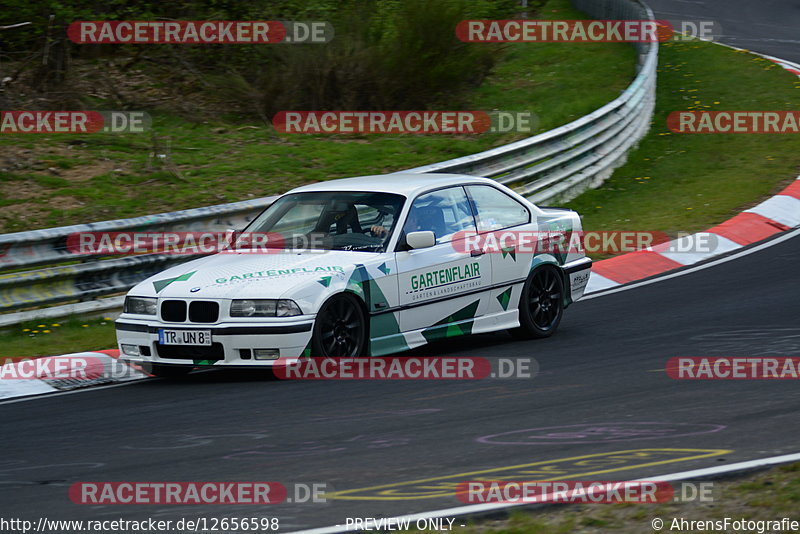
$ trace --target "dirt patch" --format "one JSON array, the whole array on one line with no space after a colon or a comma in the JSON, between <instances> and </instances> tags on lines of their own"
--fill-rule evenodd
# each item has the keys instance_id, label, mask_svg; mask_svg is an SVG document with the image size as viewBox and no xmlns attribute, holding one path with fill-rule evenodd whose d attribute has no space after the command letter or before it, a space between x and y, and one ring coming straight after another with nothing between
<instances>
[{"instance_id":1,"label":"dirt patch","mask_svg":"<svg viewBox=\"0 0 800 534\"><path fill-rule=\"evenodd\" d=\"M73 183L82 183L96 176L119 169L123 173L128 169L123 163L107 159L99 159L89 154L81 154L80 149L72 146L39 144L31 148L22 148L11 146L3 147L4 154L0 157L0 172L11 174L20 174L28 172L34 172L53 175ZM15 189L8 198L38 198L38 196L24 195L16 192L16 188L22 181L5 181L0 186L0 191L6 192L6 188ZM58 164L58 160L71 160L71 168L61 168ZM84 163L79 161L90 157L92 159Z\"/></svg>"},{"instance_id":2,"label":"dirt patch","mask_svg":"<svg viewBox=\"0 0 800 534\"><path fill-rule=\"evenodd\" d=\"M13 200L32 200L42 198L46 193L41 186L31 179L23 180L12 180L0 182L0 195L5 198Z\"/></svg>"},{"instance_id":3,"label":"dirt patch","mask_svg":"<svg viewBox=\"0 0 800 534\"><path fill-rule=\"evenodd\" d=\"M48 210L41 206L34 203L22 203L12 205L4 206L0 215L0 232L16 232L30 230L43 227L41 221L46 219ZM31 224L25 224L29 221L33 221Z\"/></svg>"},{"instance_id":4,"label":"dirt patch","mask_svg":"<svg viewBox=\"0 0 800 534\"><path fill-rule=\"evenodd\" d=\"M87 181L96 176L110 172L116 169L122 169L119 163L108 160L98 160L86 165L79 165L70 169L64 169L59 172L59 176L71 182L78 183Z\"/></svg>"},{"instance_id":5,"label":"dirt patch","mask_svg":"<svg viewBox=\"0 0 800 534\"><path fill-rule=\"evenodd\" d=\"M34 169L37 159L36 155L32 149L26 149L13 146L4 146L3 153L0 157L0 172L9 173L13 173L29 171Z\"/></svg>"},{"instance_id":6,"label":"dirt patch","mask_svg":"<svg viewBox=\"0 0 800 534\"><path fill-rule=\"evenodd\" d=\"M47 207L52 209L67 210L84 207L86 203L71 196L57 196L59 197L54 197L47 200Z\"/></svg>"}]
</instances>

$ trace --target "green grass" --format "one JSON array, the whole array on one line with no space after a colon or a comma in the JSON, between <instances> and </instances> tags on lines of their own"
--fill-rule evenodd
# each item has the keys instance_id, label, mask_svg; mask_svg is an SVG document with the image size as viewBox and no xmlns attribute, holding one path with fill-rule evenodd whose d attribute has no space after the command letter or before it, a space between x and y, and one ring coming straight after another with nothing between
<instances>
[{"instance_id":1,"label":"green grass","mask_svg":"<svg viewBox=\"0 0 800 534\"><path fill-rule=\"evenodd\" d=\"M669 233L700 231L721 222L779 190L800 173L800 137L792 134L675 134L667 130L666 119L669 112L683 110L796 110L800 104L800 80L769 60L705 42L665 43L661 48L656 110L651 130L635 151L631 152L627 163L599 188L585 193L566 205L582 214L585 231L611 230L664 231Z\"/></svg>"},{"instance_id":2,"label":"green grass","mask_svg":"<svg viewBox=\"0 0 800 534\"><path fill-rule=\"evenodd\" d=\"M665 525L661 532L670 532L669 526L674 517L689 520L722 520L727 517L732 519L779 521L784 517L796 520L797 503L800 498L800 463L795 463L774 468L770 470L731 479L713 481L713 502L697 502L650 504L610 504L553 506L536 511L514 510L507 519L473 521L460 531L466 534L564 534L578 531L587 534L612 532L622 534L638 534L644 532L655 532L651 527L651 520L657 517L663 520Z\"/></svg>"},{"instance_id":3,"label":"green grass","mask_svg":"<svg viewBox=\"0 0 800 534\"><path fill-rule=\"evenodd\" d=\"M150 134L34 135L0 135L0 151L23 161L23 168L11 168L0 177L0 189L7 207L0 215L0 233L156 213L229 202L280 193L302 184L349 176L386 173L458 157L495 147L526 136L518 134L450 135L305 135L275 134L270 125L224 121L189 122L173 114L148 109L153 118L153 131L157 139L157 149ZM578 118L615 98L633 80L635 56L633 48L625 44L592 44L549 43L509 45L505 50L504 59L468 99L471 110L531 111L539 117L538 131L547 130ZM582 18L565 0L550 0L543 17L564 19ZM151 157L151 152L167 152L181 176L176 176L160 159ZM37 196L13 196L15 187L25 187ZM100 101L96 107L106 109L110 104ZM31 154L17 154L19 149L30 150Z\"/></svg>"},{"instance_id":4,"label":"green grass","mask_svg":"<svg viewBox=\"0 0 800 534\"><path fill-rule=\"evenodd\" d=\"M0 363L10 358L26 358L114 348L116 344L113 320L107 316L100 317L72 317L67 319L30 321L23 324L0 329Z\"/></svg>"}]
</instances>

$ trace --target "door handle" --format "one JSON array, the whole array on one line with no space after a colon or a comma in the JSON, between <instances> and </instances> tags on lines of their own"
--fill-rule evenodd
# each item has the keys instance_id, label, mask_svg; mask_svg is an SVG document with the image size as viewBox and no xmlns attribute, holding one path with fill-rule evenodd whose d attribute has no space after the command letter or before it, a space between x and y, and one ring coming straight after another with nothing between
<instances>
[{"instance_id":1,"label":"door handle","mask_svg":"<svg viewBox=\"0 0 800 534\"><path fill-rule=\"evenodd\" d=\"M477 257L481 256L486 253L485 252L484 250L472 250L470 253L471 257Z\"/></svg>"}]
</instances>

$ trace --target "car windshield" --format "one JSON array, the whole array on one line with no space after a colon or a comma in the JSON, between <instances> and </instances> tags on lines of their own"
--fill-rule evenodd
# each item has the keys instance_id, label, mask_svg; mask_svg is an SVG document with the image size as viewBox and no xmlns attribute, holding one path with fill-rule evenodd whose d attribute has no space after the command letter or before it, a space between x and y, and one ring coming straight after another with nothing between
<instances>
[{"instance_id":1,"label":"car windshield","mask_svg":"<svg viewBox=\"0 0 800 534\"><path fill-rule=\"evenodd\" d=\"M346 250L372 252L383 252L392 234L405 199L402 195L386 193L368 192L327 191L289 194L279 199L245 229L245 234L252 243L260 236L266 248L331 250Z\"/></svg>"}]
</instances>

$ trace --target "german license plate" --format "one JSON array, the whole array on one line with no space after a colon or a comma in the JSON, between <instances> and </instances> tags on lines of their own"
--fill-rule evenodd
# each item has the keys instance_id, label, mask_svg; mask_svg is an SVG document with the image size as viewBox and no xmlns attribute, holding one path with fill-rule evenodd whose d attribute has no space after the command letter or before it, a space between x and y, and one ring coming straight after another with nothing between
<instances>
[{"instance_id":1,"label":"german license plate","mask_svg":"<svg viewBox=\"0 0 800 534\"><path fill-rule=\"evenodd\" d=\"M183 345L210 346L212 342L211 330L186 330L158 329L159 343L163 345Z\"/></svg>"}]
</instances>

